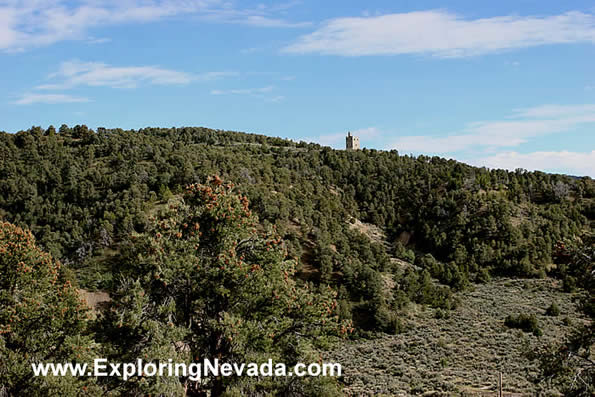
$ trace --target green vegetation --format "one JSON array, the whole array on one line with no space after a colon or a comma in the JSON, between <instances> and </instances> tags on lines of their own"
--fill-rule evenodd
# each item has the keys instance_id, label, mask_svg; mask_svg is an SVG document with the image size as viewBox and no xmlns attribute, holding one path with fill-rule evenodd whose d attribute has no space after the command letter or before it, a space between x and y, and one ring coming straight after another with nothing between
<instances>
[{"instance_id":1,"label":"green vegetation","mask_svg":"<svg viewBox=\"0 0 595 397\"><path fill-rule=\"evenodd\" d=\"M381 272L398 273L387 260L390 254L415 263L446 285L462 290L476 273L481 281L487 277L486 271L494 275L543 276L552 262L555 242L583 234L593 215L594 181L540 173L490 171L439 158L400 156L396 151L384 152L369 150L346 152L276 138L200 128L145 129L132 131L98 129L97 133L82 125L71 128L64 125L58 130L37 128L0 136L0 152L4 160L0 166L0 218L31 229L42 247L74 269L83 288L113 289L110 262L122 243L133 233L146 230L150 212L190 184L204 181L213 174L238 185L238 190L247 196L263 227L274 225L287 244L290 256L301 258L300 274L314 282L324 281L341 286L339 299L359 303L350 306L355 320L395 305L381 298ZM398 242L392 248L368 239L345 221L354 218L376 225L386 232L388 240Z\"/></svg>"},{"instance_id":2,"label":"green vegetation","mask_svg":"<svg viewBox=\"0 0 595 397\"><path fill-rule=\"evenodd\" d=\"M553 316L557 316L560 314L560 310L558 305L554 302L547 308L546 313L548 315Z\"/></svg>"},{"instance_id":3,"label":"green vegetation","mask_svg":"<svg viewBox=\"0 0 595 397\"><path fill-rule=\"evenodd\" d=\"M450 321L471 281L489 285L494 277L557 277L566 291L585 291L585 265L571 260L558 242L582 242L593 226L595 189L594 180L538 172L489 170L435 157L400 156L397 151L338 151L316 145L256 135L202 128L143 129L136 131L112 130L62 126L58 130L35 127L15 134L0 133L0 219L32 231L38 247L66 266L73 282L86 289L110 292L112 307L93 322L72 330L88 337L92 332L103 353L114 358L129 358L144 354L157 360L171 354L183 361L195 355L219 355L230 360L257 359L266 355L297 360L328 347L336 336L373 336L380 332L393 334L407 331L407 310L418 305L431 306L436 321ZM215 396L225 391L317 394L337 391L335 384L224 381L210 378L198 387L183 380L99 385L123 394L211 390ZM531 317L509 319L509 325L539 333ZM265 323L272 331L247 340L256 323ZM445 356L442 367L451 367L452 359ZM585 312L592 311L592 302L584 301ZM183 353L171 347L184 343Z\"/></svg>"},{"instance_id":4,"label":"green vegetation","mask_svg":"<svg viewBox=\"0 0 595 397\"><path fill-rule=\"evenodd\" d=\"M541 336L542 332L539 327L537 319L534 314L529 315L521 313L517 315L511 315L507 316L504 323L507 327L520 329L526 332L530 332L537 336Z\"/></svg>"},{"instance_id":5,"label":"green vegetation","mask_svg":"<svg viewBox=\"0 0 595 397\"><path fill-rule=\"evenodd\" d=\"M93 340L88 330L89 313L77 293L69 272L48 254L43 252L36 246L34 238L30 232L5 222L0 222L0 388L4 395L15 396L25 395L32 396L61 395L77 396L83 388L91 393L101 392L90 378L58 377L33 377L31 371L31 363L46 362L67 362L72 361L91 363L98 353Z\"/></svg>"},{"instance_id":6,"label":"green vegetation","mask_svg":"<svg viewBox=\"0 0 595 397\"><path fill-rule=\"evenodd\" d=\"M595 259L595 238L590 235L584 237L582 242L578 243L574 241L558 244L556 248L556 257L559 264L559 270L566 286L568 277L572 277L576 284L583 292L580 298L580 308L590 321L583 322L566 335L563 342L552 343L528 356L539 362L541 371L536 381L544 384L551 388L556 388L562 391L565 396L587 397L595 394L595 361L593 355L593 348L595 344L595 301L595 271L594 267ZM566 318L564 324L571 325L571 321Z\"/></svg>"},{"instance_id":7,"label":"green vegetation","mask_svg":"<svg viewBox=\"0 0 595 397\"><path fill-rule=\"evenodd\" d=\"M543 310L554 300L573 323L581 323L586 320L574 303L572 295L560 292L561 282L554 282L550 279L525 279L495 278L490 283L480 284L456 294L460 301L458 308L449 312L449 317L437 318L436 312L415 304L399 317L406 326L403 332L396 335L384 334L373 339L359 339L341 344L328 353L329 360L335 360L344 364L344 393L355 396L366 395L406 396L417 395L457 396L478 397L482 395L497 395L498 372L503 372L505 394L540 396L569 396L560 385L564 382L541 380L541 361L527 357L526 352L536 353L542 359L541 353L549 346L559 347L560 342L569 336L569 328L558 318L545 315ZM515 315L520 312L534 312L544 335L540 337L504 326L503 321L508 315Z\"/></svg>"},{"instance_id":8,"label":"green vegetation","mask_svg":"<svg viewBox=\"0 0 595 397\"><path fill-rule=\"evenodd\" d=\"M337 305L334 292L327 288L316 290L295 282L295 261L287 259L278 235L257 233L255 219L251 214L246 197L233 194L231 186L224 186L214 179L212 186L190 185L179 202L170 201L168 207L153 218L144 235L132 235L131 247L123 248L126 257L116 272L120 281L113 298L114 311L109 313L105 329L113 329L105 342L113 347L116 360L133 363L139 356L151 361L193 362L193 357L215 357L226 363L265 362L269 359L289 365L314 360L307 354L324 345L328 334L345 334L352 329L349 323L339 324L334 312ZM282 379L277 383L264 379L251 379L240 384L238 379L225 379L220 377L196 382L174 379L145 379L129 382L124 386L124 395L192 392L199 394L209 389L213 395L221 395L225 390L255 394L288 391L299 392L304 385ZM185 349L177 348L182 343Z\"/></svg>"}]
</instances>

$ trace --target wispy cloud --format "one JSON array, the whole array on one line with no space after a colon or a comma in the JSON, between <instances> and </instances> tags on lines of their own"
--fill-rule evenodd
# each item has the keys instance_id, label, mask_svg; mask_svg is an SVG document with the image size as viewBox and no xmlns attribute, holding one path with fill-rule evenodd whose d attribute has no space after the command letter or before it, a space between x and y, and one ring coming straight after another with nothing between
<instances>
[{"instance_id":1,"label":"wispy cloud","mask_svg":"<svg viewBox=\"0 0 595 397\"><path fill-rule=\"evenodd\" d=\"M112 40L111 38L103 37L98 38L91 36L87 38L87 43L92 44L103 44L111 42Z\"/></svg>"},{"instance_id":2,"label":"wispy cloud","mask_svg":"<svg viewBox=\"0 0 595 397\"><path fill-rule=\"evenodd\" d=\"M593 121L592 119L595 114L595 104L565 105L560 105L548 104L525 109L518 109L516 112L517 117L538 118L570 118L579 121L586 118L586 121Z\"/></svg>"},{"instance_id":3,"label":"wispy cloud","mask_svg":"<svg viewBox=\"0 0 595 397\"><path fill-rule=\"evenodd\" d=\"M411 54L426 54L441 58L473 56L506 50L551 44L595 42L595 15L575 11L553 16L505 16L475 19L470 19L442 10L423 11L367 17L339 18L328 20L320 29L301 37L294 43L284 48L282 52L299 54L310 53L350 56Z\"/></svg>"},{"instance_id":4,"label":"wispy cloud","mask_svg":"<svg viewBox=\"0 0 595 397\"><path fill-rule=\"evenodd\" d=\"M240 54L246 55L247 54L252 54L257 52L261 50L260 48L256 47L248 47L250 48L245 48L240 50Z\"/></svg>"},{"instance_id":5,"label":"wispy cloud","mask_svg":"<svg viewBox=\"0 0 595 397\"><path fill-rule=\"evenodd\" d=\"M62 63L57 72L50 75L49 79L58 81L37 86L37 90L47 90L68 89L80 86L89 86L94 87L105 86L115 88L133 88L143 83L155 85L184 85L198 81L209 81L238 74L234 72L210 72L199 74L194 74L167 69L155 66L113 66L98 62L83 62L75 60Z\"/></svg>"},{"instance_id":6,"label":"wispy cloud","mask_svg":"<svg viewBox=\"0 0 595 397\"><path fill-rule=\"evenodd\" d=\"M490 168L499 168L513 170L520 168L530 170L544 170L552 172L563 172L581 176L588 176L595 177L595 150L590 152L548 151L544 151L528 153L508 152L499 153L488 157L477 159L470 159L469 163L480 166L486 166Z\"/></svg>"},{"instance_id":7,"label":"wispy cloud","mask_svg":"<svg viewBox=\"0 0 595 397\"><path fill-rule=\"evenodd\" d=\"M568 132L577 126L595 123L595 104L587 104L583 105L547 105L518 110L508 119L497 121L486 121L471 123L464 131L444 136L407 136L399 138L390 146L404 152L438 153L442 154L457 152L469 149L480 150L519 146L532 138L549 134Z\"/></svg>"},{"instance_id":8,"label":"wispy cloud","mask_svg":"<svg viewBox=\"0 0 595 397\"><path fill-rule=\"evenodd\" d=\"M412 142L410 146L403 144L396 145L396 149L402 152L412 151L425 154L434 153L440 153L450 157L454 157L449 153L458 152L463 149L470 149L466 155L456 155L457 159L476 166L512 170L520 168L532 171L537 170L552 172L562 172L580 176L584 175L595 177L595 150L584 152L560 151L544 151L524 153L513 151L493 152L485 156L486 143L481 136L469 141L470 135L465 135L464 143L452 136L438 139L421 136L400 138L401 142ZM575 118L595 122L595 105L562 106L558 105L547 105L516 111L515 117L544 117ZM386 140L390 133L374 127L352 131L353 135L359 136L362 140L362 148L368 144ZM346 132L324 134L317 137L304 138L305 141L320 143L321 145L344 148ZM507 145L503 144L512 135L503 131L502 140L490 147L516 146L516 144ZM484 153L483 157L477 154ZM495 141L489 141L492 145ZM382 147L382 144L374 146ZM571 126L570 120L567 125Z\"/></svg>"},{"instance_id":9,"label":"wispy cloud","mask_svg":"<svg viewBox=\"0 0 595 397\"><path fill-rule=\"evenodd\" d=\"M63 103L88 102L88 98L74 96L53 92L48 93L47 91L61 91L73 89L80 87L106 87L122 89L133 88L143 85L185 85L195 82L211 81L232 76L237 76L238 72L209 72L197 74L188 73L154 66L113 66L99 62L85 62L75 60L62 63L57 71L48 76L49 83L36 86L33 91L25 94L19 99L12 103L20 105L26 105L38 103L50 104Z\"/></svg>"},{"instance_id":10,"label":"wispy cloud","mask_svg":"<svg viewBox=\"0 0 595 397\"><path fill-rule=\"evenodd\" d=\"M100 26L134 23L144 23L169 18L193 15L202 19L222 23L244 24L252 26L281 28L306 26L308 23L294 23L279 17L281 9L277 7L260 6L252 8L238 8L231 2L223 0L88 0L76 3L65 0L0 0L0 49L13 51L30 47L48 45L64 40L76 40L88 37L86 32Z\"/></svg>"},{"instance_id":11,"label":"wispy cloud","mask_svg":"<svg viewBox=\"0 0 595 397\"><path fill-rule=\"evenodd\" d=\"M285 96L281 95L276 95L278 96L269 97L271 98L266 98L267 101L275 103L281 102L285 100Z\"/></svg>"},{"instance_id":12,"label":"wispy cloud","mask_svg":"<svg viewBox=\"0 0 595 397\"><path fill-rule=\"evenodd\" d=\"M253 95L269 93L274 90L274 86L267 86L259 88L238 89L220 90L212 90L211 93L213 95Z\"/></svg>"},{"instance_id":13,"label":"wispy cloud","mask_svg":"<svg viewBox=\"0 0 595 397\"><path fill-rule=\"evenodd\" d=\"M223 14L217 13L214 14L214 19L230 23L242 24L259 27L288 28L297 28L309 26L312 24L308 22L293 23L282 19L273 18L261 15L244 15L247 13L242 12L231 18L225 18Z\"/></svg>"},{"instance_id":14,"label":"wispy cloud","mask_svg":"<svg viewBox=\"0 0 595 397\"><path fill-rule=\"evenodd\" d=\"M70 103L74 103L89 102L88 98L74 96L62 94L49 94L27 93L13 103L19 105L27 105L39 103L49 104Z\"/></svg>"},{"instance_id":15,"label":"wispy cloud","mask_svg":"<svg viewBox=\"0 0 595 397\"><path fill-rule=\"evenodd\" d=\"M260 99L269 102L277 103L285 100L285 96L281 95L272 95L277 87L270 85L266 86L257 88L228 89L223 90L219 89L211 90L211 95L222 96L230 95L241 96L248 96Z\"/></svg>"}]
</instances>

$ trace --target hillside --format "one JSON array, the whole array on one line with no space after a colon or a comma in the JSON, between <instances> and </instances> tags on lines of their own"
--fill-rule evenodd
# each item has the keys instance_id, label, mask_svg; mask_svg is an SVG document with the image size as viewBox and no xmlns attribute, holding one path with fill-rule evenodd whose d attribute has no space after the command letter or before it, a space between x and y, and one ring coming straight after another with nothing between
<instances>
[{"instance_id":1,"label":"hillside","mask_svg":"<svg viewBox=\"0 0 595 397\"><path fill-rule=\"evenodd\" d=\"M385 336L369 341L358 341L339 348L330 357L346 364L344 377L345 390L353 395L391 395L404 396L426 392L432 395L449 395L488 396L490 391L496 396L499 371L503 372L503 388L506 395L528 396L555 390L531 383L539 374L537 363L527 358L527 352L563 339L572 326L588 321L577 309L569 294L563 294L560 283L548 279L498 279L491 283L475 285L472 289L459 294L461 305L446 318L441 317L436 310L420 307L411 308L406 318L410 328L398 335ZM540 326L544 334L539 338L521 331L507 328L504 324L506 316L517 313L533 313L537 315ZM555 301L563 314L551 317L545 311Z\"/></svg>"},{"instance_id":2,"label":"hillside","mask_svg":"<svg viewBox=\"0 0 595 397\"><path fill-rule=\"evenodd\" d=\"M595 182L591 179L522 171L487 170L436 157L401 156L397 151L339 151L317 145L257 135L200 128L145 129L133 131L99 129L95 132L84 126L63 127L58 130L35 127L15 134L0 133L0 219L31 230L39 247L74 271L79 288L122 297L121 277L134 277L134 268L125 267L139 256L137 241L155 232L157 218L168 216L177 220L176 209L184 207L189 185L234 183L221 197L237 193L246 196L247 202L230 200L243 208L242 216L258 217L252 233L273 233L279 238L268 241L280 244L286 257L297 259L295 280L299 286L307 282L317 291L329 285L337 292L337 315L341 321L354 321L353 339L382 337L379 341L346 344L337 356L354 354L364 360L361 379L347 381L349 391L379 391L360 383L385 384L385 376L394 377L385 392L437 389L465 391L490 385L496 362L492 362L470 378L461 375L471 367L481 367L482 360L498 357L512 361L511 372L527 365L519 353L518 332L503 329L503 316L519 311L541 314L547 302L557 300L573 322L580 317L568 294L580 282L581 272L558 261L560 244L577 245L592 231L595 217ZM553 341L566 330L558 320L540 318L546 341ZM377 353L387 358L384 367L399 362L400 374L369 368ZM531 390L528 373L514 376L510 387ZM425 378L418 387L404 381L413 371ZM491 352L510 345L510 352ZM494 277L508 281L489 282ZM439 368L434 361L445 359ZM423 359L426 349L434 351ZM471 361L471 349L478 354Z\"/></svg>"}]
</instances>

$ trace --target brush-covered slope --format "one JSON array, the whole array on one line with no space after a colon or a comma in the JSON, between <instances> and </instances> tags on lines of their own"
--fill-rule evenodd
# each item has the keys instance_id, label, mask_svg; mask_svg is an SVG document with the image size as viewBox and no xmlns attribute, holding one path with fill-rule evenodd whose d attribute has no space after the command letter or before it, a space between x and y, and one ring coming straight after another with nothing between
<instances>
[{"instance_id":1,"label":"brush-covered slope","mask_svg":"<svg viewBox=\"0 0 595 397\"><path fill-rule=\"evenodd\" d=\"M403 156L394 151L365 150L349 152L259 135L198 128L145 129L126 131L63 126L58 130L35 127L15 134L0 133L0 218L30 228L43 248L76 270L82 288L110 290L112 267L116 265L120 246L134 231L143 232L150 214L180 193L185 185L204 181L213 174L236 184L238 190L246 194L263 227L275 225L291 256L301 258L300 277L316 283L329 283L339 290L342 316L354 319L361 329L395 331L401 327L396 314L409 301L450 309L456 305L450 290L464 290L470 281L485 280L491 275L537 277L556 270L552 268L554 247L558 241L577 238L590 229L594 213L595 183L589 178L577 178L538 172L487 170L440 158ZM356 226L361 220L383 232L382 242L371 239Z\"/></svg>"}]
</instances>

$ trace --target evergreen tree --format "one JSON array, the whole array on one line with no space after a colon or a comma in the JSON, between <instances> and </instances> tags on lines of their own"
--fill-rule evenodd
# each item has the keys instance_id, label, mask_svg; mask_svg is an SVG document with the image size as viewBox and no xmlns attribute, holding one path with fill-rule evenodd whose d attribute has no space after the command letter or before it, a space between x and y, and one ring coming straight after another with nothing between
<instances>
[{"instance_id":1,"label":"evergreen tree","mask_svg":"<svg viewBox=\"0 0 595 397\"><path fill-rule=\"evenodd\" d=\"M154 217L146 233L136 236L127 250L120 269L121 282L114 298L113 312L110 319L115 326L113 340L115 349L123 361L141 356L148 361L161 361L173 358L174 362L186 362L208 358L230 363L263 362L270 359L292 365L300 361L317 361L316 348L323 346L329 334L345 334L353 329L347 324L339 324L335 294L330 288L321 287L319 291L308 285L302 285L295 280L295 261L287 258L283 240L273 232L261 233L249 207L247 197L234 193L232 185L225 185L217 177L207 185L189 185L181 199L171 199L164 210ZM183 377L179 379L135 379L126 385L127 392L152 394L179 393L198 394L208 389L215 397L232 388L252 393L294 388L298 385L284 380L245 378L207 378L198 383Z\"/></svg>"},{"instance_id":2,"label":"evergreen tree","mask_svg":"<svg viewBox=\"0 0 595 397\"><path fill-rule=\"evenodd\" d=\"M88 318L90 314L85 304L81 300L66 268L36 246L34 238L30 232L6 222L0 222L0 307L0 394L11 396L45 396L49 395L76 396L83 394L97 394L101 391L90 378L66 376L33 376L32 364L45 363L91 363L97 355L95 344L88 332Z\"/></svg>"}]
</instances>

